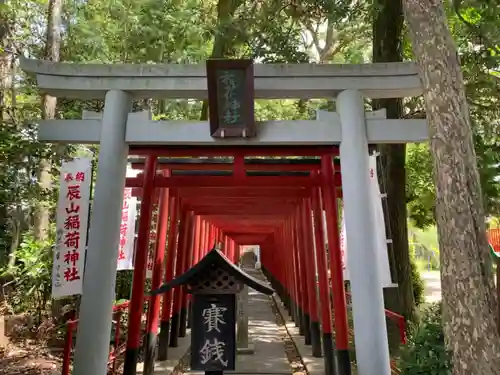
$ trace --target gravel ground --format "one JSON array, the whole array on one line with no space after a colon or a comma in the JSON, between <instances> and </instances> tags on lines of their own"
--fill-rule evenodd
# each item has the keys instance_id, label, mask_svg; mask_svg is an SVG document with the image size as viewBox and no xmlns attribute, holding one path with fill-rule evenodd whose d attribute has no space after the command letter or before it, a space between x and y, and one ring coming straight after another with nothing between
<instances>
[{"instance_id":1,"label":"gravel ground","mask_svg":"<svg viewBox=\"0 0 500 375\"><path fill-rule=\"evenodd\" d=\"M33 345L17 346L10 345L6 348L0 349L0 375L51 375L60 373L60 368L61 362L59 358L54 356L47 352L47 350L40 346Z\"/></svg>"}]
</instances>

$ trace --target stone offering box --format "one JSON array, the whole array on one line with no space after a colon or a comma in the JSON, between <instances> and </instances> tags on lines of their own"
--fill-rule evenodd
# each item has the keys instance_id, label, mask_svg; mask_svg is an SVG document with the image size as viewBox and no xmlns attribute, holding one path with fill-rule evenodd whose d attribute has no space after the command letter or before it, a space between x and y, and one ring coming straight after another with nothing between
<instances>
[{"instance_id":1,"label":"stone offering box","mask_svg":"<svg viewBox=\"0 0 500 375\"><path fill-rule=\"evenodd\" d=\"M236 294L240 292L245 285L267 295L273 294L273 289L246 273L236 266L218 249L213 249L198 263L182 275L165 284L158 289L151 292L151 296L165 293L171 289L183 285L188 285L188 293L193 293L191 343L191 370L220 373L227 370L235 370L236 346Z\"/></svg>"}]
</instances>

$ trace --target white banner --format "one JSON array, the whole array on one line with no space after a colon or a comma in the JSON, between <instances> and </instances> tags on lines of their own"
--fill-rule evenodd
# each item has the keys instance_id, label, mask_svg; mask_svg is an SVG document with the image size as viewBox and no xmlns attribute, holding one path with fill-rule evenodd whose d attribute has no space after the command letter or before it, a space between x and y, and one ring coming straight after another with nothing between
<instances>
[{"instance_id":1,"label":"white banner","mask_svg":"<svg viewBox=\"0 0 500 375\"><path fill-rule=\"evenodd\" d=\"M385 228L385 222L379 184L376 169L376 156L372 155L369 160L369 165L371 200L373 207L375 230L375 237L373 240L376 244L376 253L377 259L374 259L378 267L381 280L382 288L394 286L391 279ZM345 233L346 233L343 208L341 213L342 217L341 222L342 223L340 239L341 241L341 247L343 254L344 280L348 280L350 279L348 263L348 255L346 237Z\"/></svg>"},{"instance_id":2,"label":"white banner","mask_svg":"<svg viewBox=\"0 0 500 375\"><path fill-rule=\"evenodd\" d=\"M56 242L54 250L54 259L52 277L52 298L60 298L83 293L82 289L85 259L90 192L90 188L92 176L91 158L77 158L71 161L62 163L60 178L60 189L57 209L56 228Z\"/></svg>"},{"instance_id":3,"label":"white banner","mask_svg":"<svg viewBox=\"0 0 500 375\"><path fill-rule=\"evenodd\" d=\"M137 198L132 196L132 188L124 188L124 197L122 209L122 215L120 229L119 251L118 255L117 266L117 271L126 270L133 270L134 266L133 265L134 254L136 218L137 206Z\"/></svg>"},{"instance_id":4,"label":"white banner","mask_svg":"<svg viewBox=\"0 0 500 375\"><path fill-rule=\"evenodd\" d=\"M391 277L385 225L385 220L379 183L377 173L377 158L375 155L371 155L369 159L370 177L372 197L371 201L373 205L374 220L376 236L375 241L376 241L377 257L376 261L378 265L381 282L383 288L394 286Z\"/></svg>"}]
</instances>

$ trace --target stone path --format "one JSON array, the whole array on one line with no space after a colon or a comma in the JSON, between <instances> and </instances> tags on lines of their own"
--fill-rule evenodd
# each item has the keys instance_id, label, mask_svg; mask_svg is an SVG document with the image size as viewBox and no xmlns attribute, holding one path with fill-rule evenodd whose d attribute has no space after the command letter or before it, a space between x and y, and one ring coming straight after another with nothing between
<instances>
[{"instance_id":1,"label":"stone path","mask_svg":"<svg viewBox=\"0 0 500 375\"><path fill-rule=\"evenodd\" d=\"M254 347L254 354L237 354L236 361L236 370L224 372L230 374L253 375L292 375L292 369L286 355L282 334L278 327L275 314L272 310L270 297L261 294L252 289L249 289L249 301L248 305L249 327L249 341ZM182 355L180 354L181 348L175 348L178 355L174 361L170 360L163 363L157 363L155 370L155 374L170 375L175 364ZM261 272L256 270L250 270L249 274L264 281L265 279ZM189 346L189 335L180 341L180 344L186 352ZM188 368L184 373L192 375L202 375L204 372L192 371ZM179 372L174 371L175 375Z\"/></svg>"},{"instance_id":2,"label":"stone path","mask_svg":"<svg viewBox=\"0 0 500 375\"><path fill-rule=\"evenodd\" d=\"M282 336L277 326L275 314L272 311L269 297L250 289L249 292L249 338L255 349L254 354L242 355L237 355L236 369L233 373L242 374L291 374L291 368L285 353L285 348L282 340Z\"/></svg>"}]
</instances>

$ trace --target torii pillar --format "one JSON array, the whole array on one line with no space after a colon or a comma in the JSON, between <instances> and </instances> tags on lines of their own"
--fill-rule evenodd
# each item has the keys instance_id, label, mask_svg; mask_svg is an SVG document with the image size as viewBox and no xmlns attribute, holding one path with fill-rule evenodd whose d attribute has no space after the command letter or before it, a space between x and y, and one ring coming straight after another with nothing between
<instances>
[{"instance_id":1,"label":"torii pillar","mask_svg":"<svg viewBox=\"0 0 500 375\"><path fill-rule=\"evenodd\" d=\"M369 158L366 121L364 110L363 96L356 90L345 90L338 95L336 105L341 122L342 136L340 145L341 173L347 246L349 250L349 257L354 260L349 263L350 278L352 297L357 368L359 374L364 375L370 374L387 375L391 373L383 294L378 267L374 264L373 259L377 259L376 233L373 208L369 177ZM359 228L363 228L363 235L359 234Z\"/></svg>"},{"instance_id":2,"label":"torii pillar","mask_svg":"<svg viewBox=\"0 0 500 375\"><path fill-rule=\"evenodd\" d=\"M85 272L80 310L80 318L76 343L73 375L94 375L106 374L109 349L109 333L111 329L112 321L108 318L112 315L115 287L120 227L124 188L125 184L128 147L125 141L125 137L128 114L131 110L132 100L129 94L119 90L113 90L106 93L100 141L100 148L96 184L90 220L90 225Z\"/></svg>"}]
</instances>

